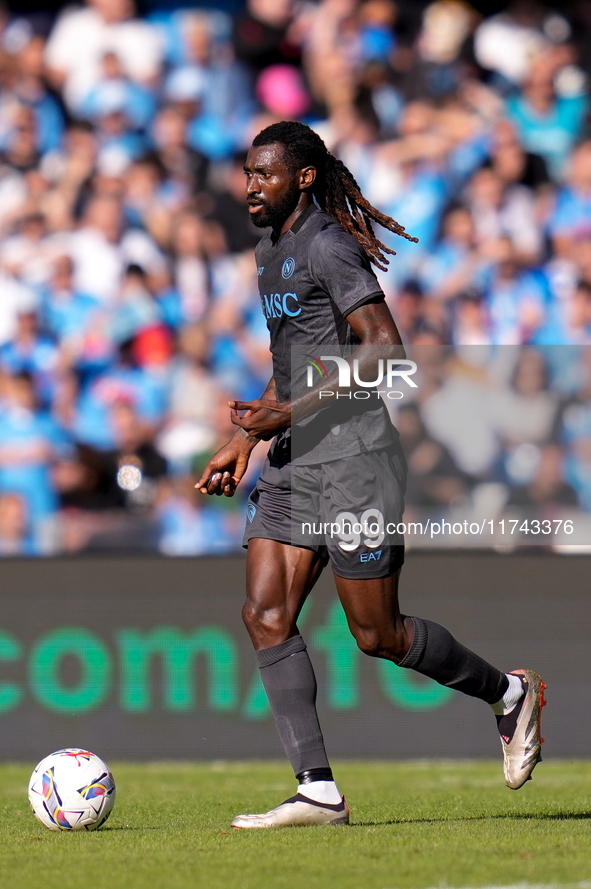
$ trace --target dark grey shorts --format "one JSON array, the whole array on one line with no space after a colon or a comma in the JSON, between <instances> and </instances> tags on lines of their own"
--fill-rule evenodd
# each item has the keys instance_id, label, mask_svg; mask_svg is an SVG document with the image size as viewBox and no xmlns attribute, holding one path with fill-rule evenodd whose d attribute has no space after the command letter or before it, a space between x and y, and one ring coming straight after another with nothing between
<instances>
[{"instance_id":1,"label":"dark grey shorts","mask_svg":"<svg viewBox=\"0 0 591 889\"><path fill-rule=\"evenodd\" d=\"M288 465L278 468L266 462L256 487L249 497L243 546L247 547L250 538L265 538L318 551L325 565L330 561L334 573L345 578L362 579L385 577L397 571L404 563L404 538L396 529L402 520L406 482L406 463L400 444L396 443L384 449L338 460L307 466Z\"/></svg>"}]
</instances>

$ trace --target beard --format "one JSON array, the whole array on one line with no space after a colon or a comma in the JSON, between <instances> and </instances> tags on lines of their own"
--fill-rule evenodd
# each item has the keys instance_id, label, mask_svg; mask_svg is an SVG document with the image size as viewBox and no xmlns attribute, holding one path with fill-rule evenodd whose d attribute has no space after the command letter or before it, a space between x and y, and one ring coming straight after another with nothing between
<instances>
[{"instance_id":1,"label":"beard","mask_svg":"<svg viewBox=\"0 0 591 889\"><path fill-rule=\"evenodd\" d=\"M251 221L256 227L261 228L273 227L279 229L291 214L296 209L301 193L298 187L294 186L282 196L272 205L266 202L261 202L262 208L258 213L251 217Z\"/></svg>"}]
</instances>

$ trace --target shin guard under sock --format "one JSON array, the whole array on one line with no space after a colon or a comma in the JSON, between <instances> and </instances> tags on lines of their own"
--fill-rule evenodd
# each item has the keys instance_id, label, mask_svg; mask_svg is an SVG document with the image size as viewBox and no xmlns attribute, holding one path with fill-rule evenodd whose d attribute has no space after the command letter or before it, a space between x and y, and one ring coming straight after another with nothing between
<instances>
[{"instance_id":1,"label":"shin guard under sock","mask_svg":"<svg viewBox=\"0 0 591 889\"><path fill-rule=\"evenodd\" d=\"M414 637L411 646L399 666L412 669L444 685L485 701L491 704L501 699L508 687L508 676L462 645L443 627L433 622L412 616L414 627Z\"/></svg>"},{"instance_id":2,"label":"shin guard under sock","mask_svg":"<svg viewBox=\"0 0 591 889\"><path fill-rule=\"evenodd\" d=\"M262 679L284 749L296 775L314 769L330 770L316 710L316 699L317 687L315 675L302 637L298 635L280 644L255 652Z\"/></svg>"}]
</instances>

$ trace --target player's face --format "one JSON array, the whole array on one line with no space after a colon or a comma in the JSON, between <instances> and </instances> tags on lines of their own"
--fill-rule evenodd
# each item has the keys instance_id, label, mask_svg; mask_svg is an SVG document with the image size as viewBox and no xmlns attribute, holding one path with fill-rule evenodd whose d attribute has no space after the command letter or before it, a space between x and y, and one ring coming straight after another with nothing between
<instances>
[{"instance_id":1,"label":"player's face","mask_svg":"<svg viewBox=\"0 0 591 889\"><path fill-rule=\"evenodd\" d=\"M284 150L282 145L275 143L270 145L250 148L244 168L246 176L246 191L249 214L254 224L262 228L270 226L278 230L296 208L302 193L298 173L290 170L284 159Z\"/></svg>"}]
</instances>

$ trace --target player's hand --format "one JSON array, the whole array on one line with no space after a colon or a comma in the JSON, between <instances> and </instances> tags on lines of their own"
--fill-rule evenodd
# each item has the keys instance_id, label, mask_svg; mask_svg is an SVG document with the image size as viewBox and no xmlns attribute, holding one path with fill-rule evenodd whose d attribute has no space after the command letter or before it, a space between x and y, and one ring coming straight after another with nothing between
<instances>
[{"instance_id":1,"label":"player's hand","mask_svg":"<svg viewBox=\"0 0 591 889\"><path fill-rule=\"evenodd\" d=\"M239 432L209 460L201 476L194 486L203 494L233 496L238 485L247 469L251 451L256 444L258 440Z\"/></svg>"},{"instance_id":2,"label":"player's hand","mask_svg":"<svg viewBox=\"0 0 591 889\"><path fill-rule=\"evenodd\" d=\"M233 401L229 403L232 423L240 427L253 436L259 439L268 440L291 425L291 403L264 399L259 399L251 402ZM241 418L239 411L246 411Z\"/></svg>"}]
</instances>

